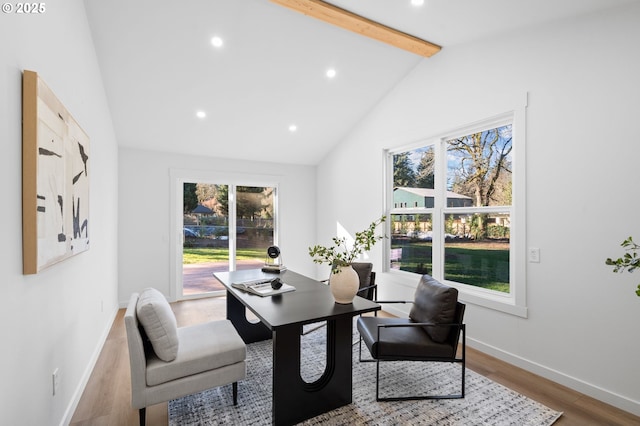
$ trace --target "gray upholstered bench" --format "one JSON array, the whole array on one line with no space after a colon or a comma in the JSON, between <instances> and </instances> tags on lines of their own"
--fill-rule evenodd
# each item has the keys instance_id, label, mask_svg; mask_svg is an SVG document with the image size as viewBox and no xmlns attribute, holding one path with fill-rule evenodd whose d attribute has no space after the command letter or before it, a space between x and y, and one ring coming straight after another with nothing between
<instances>
[{"instance_id":1,"label":"gray upholstered bench","mask_svg":"<svg viewBox=\"0 0 640 426\"><path fill-rule=\"evenodd\" d=\"M145 424L146 407L212 388L232 383L234 405L237 404L237 382L246 377L246 346L229 320L215 321L178 328L174 314L162 293L154 289L146 289L140 295L136 293L132 295L125 313L125 325L127 333L131 370L132 407L139 409L140 421L141 426Z\"/></svg>"}]
</instances>

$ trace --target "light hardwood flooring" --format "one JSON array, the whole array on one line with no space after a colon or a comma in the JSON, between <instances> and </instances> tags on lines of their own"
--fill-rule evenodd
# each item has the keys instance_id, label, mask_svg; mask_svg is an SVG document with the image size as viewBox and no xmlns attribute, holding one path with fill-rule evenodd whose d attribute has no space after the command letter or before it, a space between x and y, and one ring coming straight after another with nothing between
<instances>
[{"instance_id":1,"label":"light hardwood flooring","mask_svg":"<svg viewBox=\"0 0 640 426\"><path fill-rule=\"evenodd\" d=\"M609 425L640 425L640 418L582 394L511 365L471 348L467 348L467 364L468 368L554 409L565 413L554 425L561 426ZM123 318L124 310L120 309L89 381L69 425L113 426L138 425L138 412L130 407L130 376L127 344ZM172 304L178 322L178 326L182 326L225 317L226 307L224 298L206 298L179 302ZM168 424L167 403L147 407L147 425L164 425Z\"/></svg>"}]
</instances>

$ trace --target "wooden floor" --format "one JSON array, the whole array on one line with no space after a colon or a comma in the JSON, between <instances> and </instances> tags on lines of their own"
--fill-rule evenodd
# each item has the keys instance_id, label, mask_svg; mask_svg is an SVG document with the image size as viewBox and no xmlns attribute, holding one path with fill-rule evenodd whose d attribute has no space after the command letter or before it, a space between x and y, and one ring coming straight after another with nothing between
<instances>
[{"instance_id":1,"label":"wooden floor","mask_svg":"<svg viewBox=\"0 0 640 426\"><path fill-rule=\"evenodd\" d=\"M471 348L467 348L467 364L468 368L552 408L565 413L554 425L562 426L607 425L640 425L640 418L560 385L498 360ZM123 318L124 310L120 310L70 424L74 426L85 425L97 426L108 425L138 425L138 412L130 407L130 378L128 352ZM178 327L210 320L224 318L226 310L225 298L208 298L178 302L172 305L178 321ZM167 402L147 408L147 425L164 425L168 424Z\"/></svg>"}]
</instances>

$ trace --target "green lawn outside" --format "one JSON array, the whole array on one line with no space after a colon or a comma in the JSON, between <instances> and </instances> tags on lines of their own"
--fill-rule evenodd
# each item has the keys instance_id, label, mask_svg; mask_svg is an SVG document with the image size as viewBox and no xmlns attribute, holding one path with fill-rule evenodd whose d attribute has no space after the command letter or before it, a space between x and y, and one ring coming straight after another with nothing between
<instances>
[{"instance_id":1,"label":"green lawn outside","mask_svg":"<svg viewBox=\"0 0 640 426\"><path fill-rule=\"evenodd\" d=\"M210 262L221 262L228 261L229 257L229 252L228 248L205 247L199 248L191 248L185 247L183 250L183 264L192 264ZM266 251L266 248L242 248L236 250L236 259L240 260L259 259L264 259Z\"/></svg>"},{"instance_id":2,"label":"green lawn outside","mask_svg":"<svg viewBox=\"0 0 640 426\"><path fill-rule=\"evenodd\" d=\"M507 293L509 292L509 253L508 244L503 244L505 248L496 248L494 244L485 244L479 242L462 244L446 244L445 249L445 279ZM402 259L400 269L406 271L422 274L430 274L432 270L432 246L430 242L404 242L400 244L393 244L393 248L402 248Z\"/></svg>"},{"instance_id":3,"label":"green lawn outside","mask_svg":"<svg viewBox=\"0 0 640 426\"><path fill-rule=\"evenodd\" d=\"M509 293L509 256L508 243L505 249L488 249L486 245L480 242L462 245L448 244L445 248L445 279L489 289ZM432 270L432 247L430 242L403 242L403 244L393 244L393 248L403 248L401 270L422 274L430 274ZM228 260L228 248L188 248L184 247L183 252L183 264L192 264L208 262L223 262ZM237 250L236 256L238 260L263 259L266 249L260 248L242 248Z\"/></svg>"}]
</instances>

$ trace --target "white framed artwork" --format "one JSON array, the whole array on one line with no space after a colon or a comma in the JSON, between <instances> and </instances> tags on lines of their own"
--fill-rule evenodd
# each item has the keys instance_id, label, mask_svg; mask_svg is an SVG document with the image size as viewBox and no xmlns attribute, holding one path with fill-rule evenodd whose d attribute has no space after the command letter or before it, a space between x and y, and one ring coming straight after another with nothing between
<instances>
[{"instance_id":1,"label":"white framed artwork","mask_svg":"<svg viewBox=\"0 0 640 426\"><path fill-rule=\"evenodd\" d=\"M23 78L23 274L34 274L52 265L89 249L89 138L60 101L35 72L24 70Z\"/></svg>"}]
</instances>

